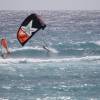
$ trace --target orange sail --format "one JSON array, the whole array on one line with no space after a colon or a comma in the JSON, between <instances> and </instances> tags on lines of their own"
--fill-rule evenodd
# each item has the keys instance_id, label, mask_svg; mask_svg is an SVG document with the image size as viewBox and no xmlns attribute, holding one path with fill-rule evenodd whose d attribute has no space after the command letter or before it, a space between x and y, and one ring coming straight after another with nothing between
<instances>
[{"instance_id":1,"label":"orange sail","mask_svg":"<svg viewBox=\"0 0 100 100\"><path fill-rule=\"evenodd\" d=\"M29 35L25 32L22 30L22 27L19 31L18 40L23 44L29 37Z\"/></svg>"}]
</instances>

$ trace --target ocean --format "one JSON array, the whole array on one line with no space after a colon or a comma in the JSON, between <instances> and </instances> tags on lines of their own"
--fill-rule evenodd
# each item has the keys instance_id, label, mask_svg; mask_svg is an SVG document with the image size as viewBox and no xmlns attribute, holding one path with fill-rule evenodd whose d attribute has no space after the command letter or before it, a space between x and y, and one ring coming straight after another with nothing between
<instances>
[{"instance_id":1,"label":"ocean","mask_svg":"<svg viewBox=\"0 0 100 100\"><path fill-rule=\"evenodd\" d=\"M10 11L0 10L0 40L2 37L2 35L6 36L11 54L5 59L0 56L0 100L100 100L100 11L79 11L81 10L72 11L68 10L64 11L48 11L46 10L42 11L36 10L38 11ZM20 25L27 16L33 13L38 13L47 25L46 30L41 30L34 35L27 43L24 47L21 46L17 39L16 33ZM50 51L50 53L43 49L42 45L47 45ZM1 55L1 48L0 53Z\"/></svg>"}]
</instances>

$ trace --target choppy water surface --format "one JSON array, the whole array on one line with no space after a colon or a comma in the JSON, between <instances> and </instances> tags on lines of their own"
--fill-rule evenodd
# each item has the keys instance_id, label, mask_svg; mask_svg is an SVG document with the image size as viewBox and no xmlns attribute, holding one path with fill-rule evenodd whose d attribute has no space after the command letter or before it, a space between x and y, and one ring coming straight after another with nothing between
<instances>
[{"instance_id":1,"label":"choppy water surface","mask_svg":"<svg viewBox=\"0 0 100 100\"><path fill-rule=\"evenodd\" d=\"M100 98L100 42L100 11L0 11L0 37L2 37L2 34L6 36L8 40L9 46L11 53L12 54L5 59L0 58L0 100L99 100ZM30 40L23 48L17 40L16 35L18 28L25 17L34 12L40 14L42 18L46 23L48 27L44 31L40 31L33 37ZM42 48L45 41L49 48L51 52L48 52Z\"/></svg>"}]
</instances>

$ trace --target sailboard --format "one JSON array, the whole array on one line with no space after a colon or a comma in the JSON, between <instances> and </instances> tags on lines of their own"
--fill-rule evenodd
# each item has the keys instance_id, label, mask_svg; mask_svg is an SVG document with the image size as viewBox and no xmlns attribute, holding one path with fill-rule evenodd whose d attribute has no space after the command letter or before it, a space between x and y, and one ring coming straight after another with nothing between
<instances>
[{"instance_id":1,"label":"sailboard","mask_svg":"<svg viewBox=\"0 0 100 100\"><path fill-rule=\"evenodd\" d=\"M31 40L31 37L37 33L40 29L44 30L46 26L46 25L40 17L36 14L32 14L28 16L22 23L19 28L17 32L17 38L21 45L23 46L27 43L30 38Z\"/></svg>"}]
</instances>

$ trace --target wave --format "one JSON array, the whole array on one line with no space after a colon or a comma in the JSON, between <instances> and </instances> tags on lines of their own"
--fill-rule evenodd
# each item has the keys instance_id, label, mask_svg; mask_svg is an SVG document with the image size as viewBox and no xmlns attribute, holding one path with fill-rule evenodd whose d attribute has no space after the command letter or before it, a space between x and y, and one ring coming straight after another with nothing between
<instances>
[{"instance_id":1,"label":"wave","mask_svg":"<svg viewBox=\"0 0 100 100\"><path fill-rule=\"evenodd\" d=\"M52 96L40 97L31 97L31 96L27 98L30 100L72 100L72 97L68 96L56 96L50 97ZM7 97L5 98L0 98L0 100L9 100ZM24 100L24 98L22 99ZM15 100L15 99L14 98L14 100Z\"/></svg>"},{"instance_id":2,"label":"wave","mask_svg":"<svg viewBox=\"0 0 100 100\"><path fill-rule=\"evenodd\" d=\"M0 96L0 100L10 100L7 98L1 98Z\"/></svg>"},{"instance_id":3,"label":"wave","mask_svg":"<svg viewBox=\"0 0 100 100\"><path fill-rule=\"evenodd\" d=\"M26 46L28 47L16 48L12 48L14 49L10 48L11 53L12 52L13 52L25 50L42 50L44 49L37 46L35 47L30 47Z\"/></svg>"},{"instance_id":4,"label":"wave","mask_svg":"<svg viewBox=\"0 0 100 100\"><path fill-rule=\"evenodd\" d=\"M100 46L100 41L95 41L97 42L92 42L98 46Z\"/></svg>"},{"instance_id":5,"label":"wave","mask_svg":"<svg viewBox=\"0 0 100 100\"><path fill-rule=\"evenodd\" d=\"M54 45L51 47L46 47L48 48L50 52L49 51L49 55L47 54L48 52L47 50L43 49L43 47L39 46L33 46L35 47L30 46L26 46L21 48L15 47L16 48L11 48L9 49L11 53L11 57L12 55L15 59L16 57L18 58L23 57L21 58L27 57L31 58L33 57L40 58L52 56L60 57L61 56L65 57L68 56L72 57L73 56L79 57L80 56L91 56L89 55L94 56L100 55L100 41L91 42L93 41L89 42L78 42L72 43L74 42L70 43L59 43L55 45Z\"/></svg>"},{"instance_id":6,"label":"wave","mask_svg":"<svg viewBox=\"0 0 100 100\"><path fill-rule=\"evenodd\" d=\"M100 48L100 41L92 41L88 42L85 42L82 44L87 45L90 47L92 46L94 48L95 47L99 48L98 47Z\"/></svg>"},{"instance_id":7,"label":"wave","mask_svg":"<svg viewBox=\"0 0 100 100\"><path fill-rule=\"evenodd\" d=\"M10 48L11 53L12 52L13 52L25 50L35 50L42 51L46 50L41 47L37 46L33 47L30 47L26 46L28 47L16 48L12 48L14 49ZM55 48L49 47L48 48L49 50L54 53L58 53L58 52Z\"/></svg>"},{"instance_id":8,"label":"wave","mask_svg":"<svg viewBox=\"0 0 100 100\"><path fill-rule=\"evenodd\" d=\"M58 50L60 55L73 56L78 56L76 57L81 56L91 56L89 55L93 56L96 55L100 55L100 41L91 41L87 42L83 41L81 42L73 42L65 43L67 42L63 43L57 43L59 44L55 45L55 49L56 47L57 49Z\"/></svg>"},{"instance_id":9,"label":"wave","mask_svg":"<svg viewBox=\"0 0 100 100\"><path fill-rule=\"evenodd\" d=\"M0 64L14 64L27 63L46 63L57 62L61 62L74 61L93 61L100 60L100 56L87 56L85 57L79 57L65 58L59 58L61 59L57 58L52 58L48 59L50 58L46 59L41 59L35 58L37 59L33 58L10 58L4 59L0 58Z\"/></svg>"},{"instance_id":10,"label":"wave","mask_svg":"<svg viewBox=\"0 0 100 100\"><path fill-rule=\"evenodd\" d=\"M48 96L44 97L39 98L41 97L35 98L37 100L72 100L72 97L68 96L56 96L50 97L52 96ZM30 97L32 100L34 99Z\"/></svg>"},{"instance_id":11,"label":"wave","mask_svg":"<svg viewBox=\"0 0 100 100\"><path fill-rule=\"evenodd\" d=\"M85 42L87 41L83 41L81 42L71 42L65 43L67 42L63 43L59 43L56 45L58 48L62 48L63 50L63 48L70 49L77 49L75 50L81 49L86 50L87 49L91 49L89 50L94 49L98 49L99 48L100 50L100 41L93 41Z\"/></svg>"},{"instance_id":12,"label":"wave","mask_svg":"<svg viewBox=\"0 0 100 100\"><path fill-rule=\"evenodd\" d=\"M88 46L86 47L90 48L95 46L100 47L100 41L92 41L86 42L82 41L84 42L77 42L73 43L72 41L72 44L82 46Z\"/></svg>"}]
</instances>

